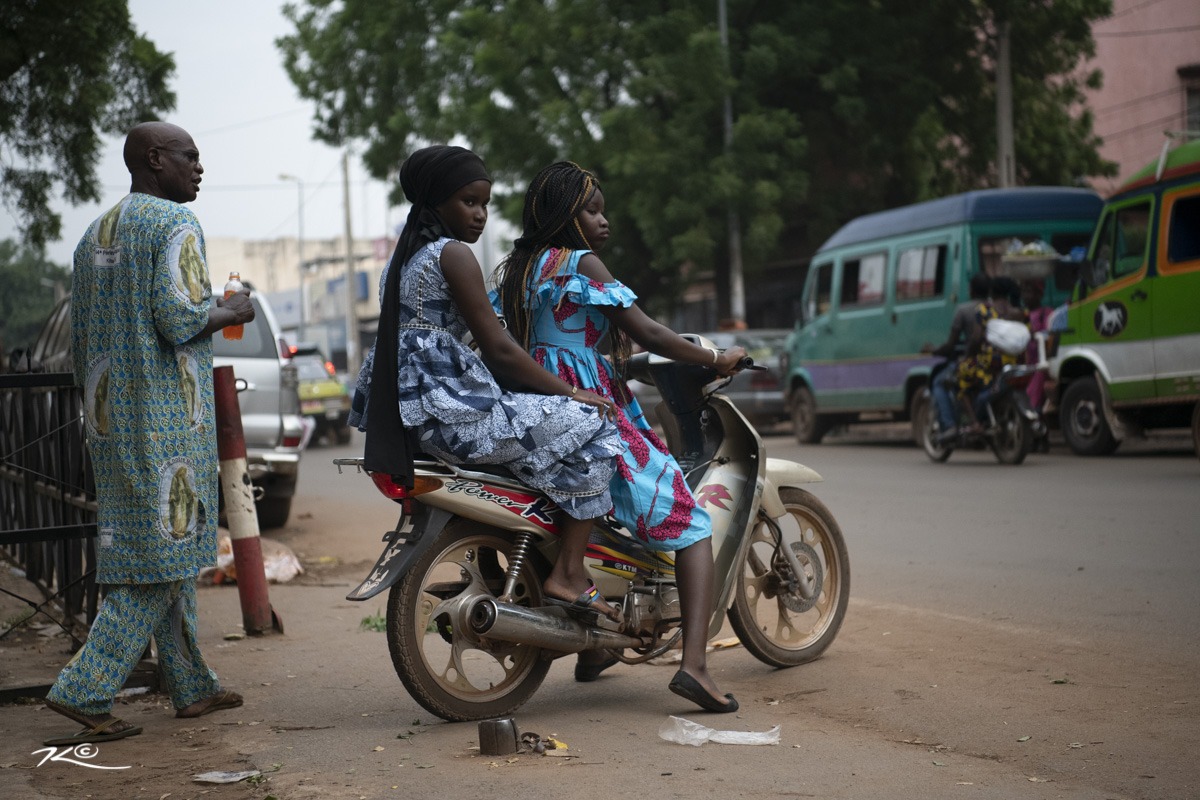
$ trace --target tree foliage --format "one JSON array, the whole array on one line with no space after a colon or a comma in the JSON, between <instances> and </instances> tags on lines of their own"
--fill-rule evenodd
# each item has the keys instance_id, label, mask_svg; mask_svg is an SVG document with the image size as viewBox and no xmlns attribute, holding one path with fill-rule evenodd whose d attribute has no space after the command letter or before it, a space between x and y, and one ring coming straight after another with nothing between
<instances>
[{"instance_id":1,"label":"tree foliage","mask_svg":"<svg viewBox=\"0 0 1200 800\"><path fill-rule=\"evenodd\" d=\"M73 205L100 199L95 167L103 134L122 134L135 124L174 108L175 97L167 85L174 72L173 56L159 52L151 42L132 28L126 0L8 0L0 5L0 200L14 213L24 240L38 248L61 236L61 218L50 209L51 197L59 192Z\"/></svg>"},{"instance_id":2,"label":"tree foliage","mask_svg":"<svg viewBox=\"0 0 1200 800\"><path fill-rule=\"evenodd\" d=\"M1110 0L833 0L815 4L776 0L728 0L730 59L723 57L713 0L412 0L400 4L364 0L309 0L284 8L296 31L278 41L289 75L303 96L315 101L315 135L328 142L366 139L365 163L376 177L391 178L405 154L421 144L462 137L485 158L498 181L513 193L500 203L509 219L519 219L520 194L532 174L554 159L569 158L599 172L608 199L613 264L640 293L661 299L673 297L683 281L680 263L705 270L723 267L727 254L726 217L731 206L741 218L746 272L775 259L809 254L833 228L857 214L994 183L995 135L993 62L998 21L1012 24L1017 157L1022 184L1061 184L1112 171L1097 155L1091 117L1082 108L1081 86L1098 78L1081 72L1081 60L1094 51L1089 22L1109 12ZM722 110L728 92L735 114L731 147L725 148Z\"/></svg>"},{"instance_id":3,"label":"tree foliage","mask_svg":"<svg viewBox=\"0 0 1200 800\"><path fill-rule=\"evenodd\" d=\"M0 294L0 350L32 346L56 300L56 295L70 290L70 273L65 267L44 260L40 248L25 246L11 240L0 240L0 285L5 288Z\"/></svg>"}]
</instances>

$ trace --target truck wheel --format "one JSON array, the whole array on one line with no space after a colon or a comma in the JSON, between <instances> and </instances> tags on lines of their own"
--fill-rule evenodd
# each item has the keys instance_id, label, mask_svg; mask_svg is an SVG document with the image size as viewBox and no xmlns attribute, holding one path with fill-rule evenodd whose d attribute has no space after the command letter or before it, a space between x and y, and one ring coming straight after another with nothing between
<instances>
[{"instance_id":1,"label":"truck wheel","mask_svg":"<svg viewBox=\"0 0 1200 800\"><path fill-rule=\"evenodd\" d=\"M815 444L820 442L829 428L829 422L817 414L815 400L810 389L805 386L800 386L792 393L790 407L795 437L800 444Z\"/></svg>"},{"instance_id":2,"label":"truck wheel","mask_svg":"<svg viewBox=\"0 0 1200 800\"><path fill-rule=\"evenodd\" d=\"M1086 376L1072 381L1064 391L1060 416L1060 428L1070 448L1078 455L1107 455L1116 450L1119 444L1113 435L1104 415L1102 395L1094 377Z\"/></svg>"}]
</instances>

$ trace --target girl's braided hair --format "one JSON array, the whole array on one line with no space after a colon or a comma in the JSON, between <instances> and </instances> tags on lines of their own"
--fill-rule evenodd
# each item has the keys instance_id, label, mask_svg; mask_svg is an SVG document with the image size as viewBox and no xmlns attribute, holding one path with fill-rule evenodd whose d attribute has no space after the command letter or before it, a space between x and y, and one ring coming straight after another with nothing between
<instances>
[{"instance_id":1,"label":"girl's braided hair","mask_svg":"<svg viewBox=\"0 0 1200 800\"><path fill-rule=\"evenodd\" d=\"M496 273L497 290L509 330L528 351L531 343L530 285L541 256L551 248L563 248L571 250L592 249L583 232L578 217L590 198L600 187L596 175L574 163L562 161L544 168L532 181L526 193L523 214L523 233L514 243L513 251L499 264ZM614 327L612 347L614 359L619 370L628 358L631 347L627 334Z\"/></svg>"}]
</instances>

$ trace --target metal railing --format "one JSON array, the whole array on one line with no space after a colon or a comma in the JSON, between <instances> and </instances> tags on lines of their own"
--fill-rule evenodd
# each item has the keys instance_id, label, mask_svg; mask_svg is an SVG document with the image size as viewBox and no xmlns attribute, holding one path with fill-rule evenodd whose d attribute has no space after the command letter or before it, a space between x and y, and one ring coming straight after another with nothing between
<instances>
[{"instance_id":1,"label":"metal railing","mask_svg":"<svg viewBox=\"0 0 1200 800\"><path fill-rule=\"evenodd\" d=\"M75 638L74 623L89 626L98 612L99 590L95 580L95 540L97 507L90 455L85 439L81 390L74 386L71 373L0 374L0 548L44 595L39 603L23 598L37 614L56 601L66 618L60 620L48 615ZM10 631L2 630L0 639Z\"/></svg>"}]
</instances>

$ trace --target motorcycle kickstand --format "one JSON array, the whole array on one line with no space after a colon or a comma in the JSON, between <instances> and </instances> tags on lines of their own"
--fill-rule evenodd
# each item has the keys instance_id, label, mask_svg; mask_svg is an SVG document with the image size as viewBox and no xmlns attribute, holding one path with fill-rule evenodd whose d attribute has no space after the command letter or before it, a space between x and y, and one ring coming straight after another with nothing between
<instances>
[{"instance_id":1,"label":"motorcycle kickstand","mask_svg":"<svg viewBox=\"0 0 1200 800\"><path fill-rule=\"evenodd\" d=\"M497 601L511 603L515 601L513 595L522 569L526 561L527 553L532 541L532 534L525 532L519 532L516 536L516 540L510 556L502 594L497 598Z\"/></svg>"}]
</instances>

